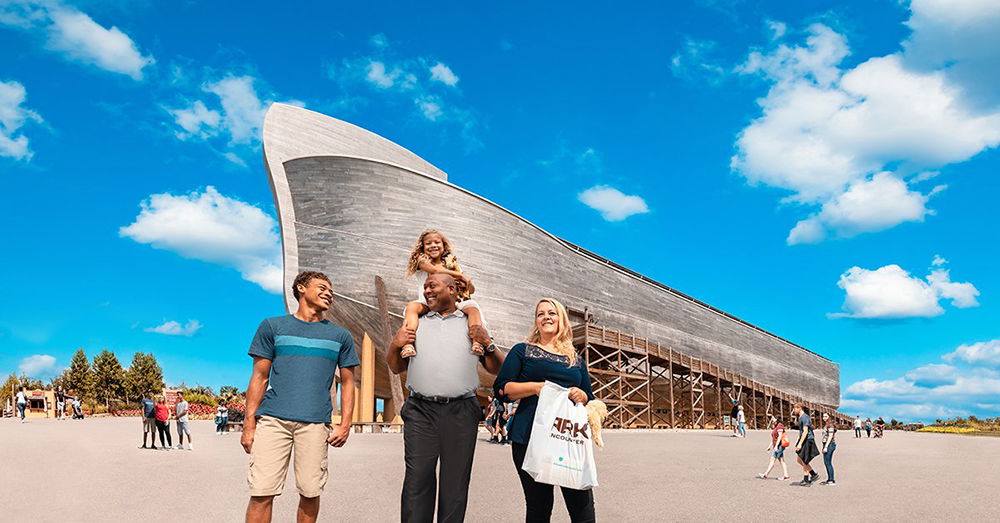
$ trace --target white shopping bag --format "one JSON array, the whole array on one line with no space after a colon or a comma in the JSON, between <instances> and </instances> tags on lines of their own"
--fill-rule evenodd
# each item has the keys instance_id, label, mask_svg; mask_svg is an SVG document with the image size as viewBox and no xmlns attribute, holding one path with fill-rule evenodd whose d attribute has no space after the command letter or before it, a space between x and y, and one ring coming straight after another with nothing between
<instances>
[{"instance_id":1,"label":"white shopping bag","mask_svg":"<svg viewBox=\"0 0 1000 523\"><path fill-rule=\"evenodd\" d=\"M571 402L568 398L568 389L547 381L541 391L522 468L538 482L566 487L579 490L587 490L598 485L596 465L594 459L592 437L586 407Z\"/></svg>"}]
</instances>

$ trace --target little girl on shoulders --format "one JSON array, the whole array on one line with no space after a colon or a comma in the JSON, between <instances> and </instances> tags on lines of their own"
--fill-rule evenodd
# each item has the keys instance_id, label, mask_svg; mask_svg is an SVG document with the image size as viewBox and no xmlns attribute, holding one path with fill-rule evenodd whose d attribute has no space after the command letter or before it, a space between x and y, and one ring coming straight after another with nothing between
<instances>
[{"instance_id":1,"label":"little girl on shoulders","mask_svg":"<svg viewBox=\"0 0 1000 523\"><path fill-rule=\"evenodd\" d=\"M423 295L423 285L427 276L440 273L447 274L455 279L458 296L458 308L468 317L469 337L473 338L474 329L483 324L479 306L471 297L475 290L472 280L463 273L453 252L449 240L437 230L429 229L421 233L411 252L406 271L406 276L417 275L418 289L417 299L408 303L405 310L404 328L417 330L420 316L430 311ZM404 358L416 356L416 351L412 343L403 347L400 354ZM473 352L480 353L482 346L473 340Z\"/></svg>"}]
</instances>

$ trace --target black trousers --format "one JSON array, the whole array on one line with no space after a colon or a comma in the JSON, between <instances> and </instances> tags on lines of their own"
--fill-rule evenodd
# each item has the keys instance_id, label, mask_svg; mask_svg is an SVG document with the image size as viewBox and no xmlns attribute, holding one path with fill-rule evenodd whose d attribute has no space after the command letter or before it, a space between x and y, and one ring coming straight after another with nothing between
<instances>
[{"instance_id":1,"label":"black trousers","mask_svg":"<svg viewBox=\"0 0 1000 523\"><path fill-rule=\"evenodd\" d=\"M155 423L158 430L161 446L172 446L171 437L168 424L169 423L157 420ZM167 442L164 444L164 436ZM155 446L155 439L154 437L153 445Z\"/></svg>"},{"instance_id":2,"label":"black trousers","mask_svg":"<svg viewBox=\"0 0 1000 523\"><path fill-rule=\"evenodd\" d=\"M522 467L527 449L527 445L512 442L512 453L514 464L520 479L526 502L526 512L525 519L526 523L550 522L554 499L554 487L548 484L536 482ZM560 487L572 523L591 523L596 522L596 518L592 490L578 490L564 487Z\"/></svg>"},{"instance_id":3,"label":"black trousers","mask_svg":"<svg viewBox=\"0 0 1000 523\"><path fill-rule=\"evenodd\" d=\"M401 498L401 522L406 523L432 523L437 502L437 521L441 523L459 523L464 521L468 497L468 491L479 423L482 419L482 412L475 397L444 404L418 399L410 396L401 410L401 416L404 421L404 439L405 473ZM440 460L440 486L435 475Z\"/></svg>"}]
</instances>

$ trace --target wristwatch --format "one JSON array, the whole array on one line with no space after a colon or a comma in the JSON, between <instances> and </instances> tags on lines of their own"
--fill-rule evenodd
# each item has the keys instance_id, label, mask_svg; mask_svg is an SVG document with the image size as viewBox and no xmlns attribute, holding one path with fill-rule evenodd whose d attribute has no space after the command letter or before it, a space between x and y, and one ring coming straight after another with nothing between
<instances>
[{"instance_id":1,"label":"wristwatch","mask_svg":"<svg viewBox=\"0 0 1000 523\"><path fill-rule=\"evenodd\" d=\"M486 354L490 354L495 352L497 348L495 344L496 343L492 343L490 344L484 348L484 353Z\"/></svg>"}]
</instances>

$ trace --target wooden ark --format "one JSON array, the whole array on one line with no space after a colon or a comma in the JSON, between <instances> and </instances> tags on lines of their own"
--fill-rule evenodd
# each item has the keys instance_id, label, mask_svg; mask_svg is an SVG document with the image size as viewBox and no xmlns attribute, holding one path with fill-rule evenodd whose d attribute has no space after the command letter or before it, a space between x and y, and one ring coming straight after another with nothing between
<instances>
[{"instance_id":1,"label":"wooden ark","mask_svg":"<svg viewBox=\"0 0 1000 523\"><path fill-rule=\"evenodd\" d=\"M772 415L787 420L791 402L802 401L818 411L834 412L839 403L839 365L794 343L556 237L493 202L448 182L446 174L411 152L375 134L345 122L290 105L274 104L267 113L263 130L264 157L281 225L286 308L297 307L289 289L299 270L321 270L331 277L336 294L332 318L351 331L360 347L366 333L374 347L374 396L386 400L387 412L399 408L400 385L391 380L383 359L389 336L400 324L404 304L415 297L420 283L403 275L408 254L422 229L437 228L449 238L465 270L476 281L476 299L499 346L507 348L524 339L531 325L534 305L542 297L555 297L575 312L577 345L590 366L595 388L610 405L614 425L624 427L721 427L728 416L729 396L734 395L742 401L752 427L763 426ZM493 378L481 374L484 395ZM385 282L381 301L375 277Z\"/></svg>"}]
</instances>

